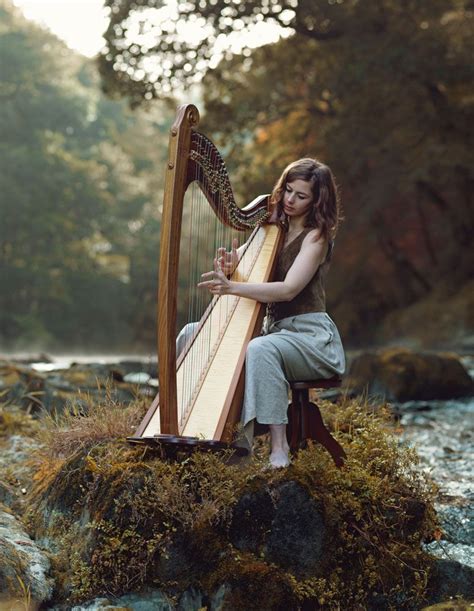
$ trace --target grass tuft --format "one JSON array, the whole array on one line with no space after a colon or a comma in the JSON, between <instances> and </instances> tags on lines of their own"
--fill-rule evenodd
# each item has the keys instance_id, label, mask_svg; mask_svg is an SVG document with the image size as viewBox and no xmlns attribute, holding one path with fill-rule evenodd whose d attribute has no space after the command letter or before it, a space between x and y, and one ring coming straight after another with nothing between
<instances>
[{"instance_id":1,"label":"grass tuft","mask_svg":"<svg viewBox=\"0 0 474 611\"><path fill-rule=\"evenodd\" d=\"M138 426L147 409L145 399L138 399L126 406L114 397L113 388L109 383L105 388L106 392L104 398L100 400L86 393L78 393L68 404L60 414L44 412L42 419L42 426L37 436L42 448L42 453L51 457L68 457L80 450L105 441L111 441L125 438L132 435Z\"/></svg>"}]
</instances>

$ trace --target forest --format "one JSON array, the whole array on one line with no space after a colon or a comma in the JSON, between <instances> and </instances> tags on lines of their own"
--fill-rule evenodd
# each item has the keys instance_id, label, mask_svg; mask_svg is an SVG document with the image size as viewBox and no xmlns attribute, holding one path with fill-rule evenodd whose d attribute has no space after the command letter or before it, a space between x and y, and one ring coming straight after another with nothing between
<instances>
[{"instance_id":1,"label":"forest","mask_svg":"<svg viewBox=\"0 0 474 611\"><path fill-rule=\"evenodd\" d=\"M0 573L0 609L139 609L324 610L472 610L474 599L472 449L474 315L473 236L474 223L474 0L100 0L108 17L103 49L92 60L74 51L51 32L26 19L14 0L0 0ZM211 237L210 226L190 205L179 218L162 205L166 170L191 180L191 169L201 171L201 188L209 196L224 173L219 154L206 155L209 141L193 134L195 147L185 168L168 157L168 141L178 105L193 103L200 110L199 130L221 150L239 207L270 191L287 164L301 157L316 157L334 170L344 215L335 241L326 288L327 310L337 327L321 311L279 319L268 337L250 338L236 311L259 331L255 298L290 298L305 289L276 293L235 291L213 308L184 296L205 293L180 267L177 296L164 264L158 274L161 228L183 226L193 239L164 232L163 245L175 247L196 278L202 279L201 258L213 260L218 246L230 247L234 235ZM309 193L307 180L286 180L287 246L303 251L302 218L312 203L318 215L332 197L333 187L319 174L316 193ZM177 301L179 326L212 311L193 338L185 327L175 378L174 306ZM300 285L323 257L321 242L297 266ZM231 255L210 275L224 284ZM157 287L168 293L160 302L160 345L157 350ZM239 267L254 257L251 240ZM271 247L254 238L267 260ZM195 180L186 197L200 196ZM238 267L232 279L247 280ZM183 142L175 129L175 151Z\"/></svg>"},{"instance_id":2,"label":"forest","mask_svg":"<svg viewBox=\"0 0 474 611\"><path fill-rule=\"evenodd\" d=\"M155 304L162 160L166 157L167 130L172 116L162 104L145 112L129 110L126 102L110 100L102 93L94 62L73 52L51 34L28 22L7 2L1 8L0 52L3 57L0 90L1 104L0 185L0 344L4 350L119 350L128 346L138 348L153 346L155 334Z\"/></svg>"},{"instance_id":3,"label":"forest","mask_svg":"<svg viewBox=\"0 0 474 611\"><path fill-rule=\"evenodd\" d=\"M317 156L333 168L340 188L345 218L338 235L327 294L329 310L350 348L401 341L425 347L461 346L472 323L473 143L474 124L472 6L460 0L414 0L361 3L356 0L298 1L254 0L231 4L225 0L192 0L178 5L175 15L162 16L157 0L106 0L110 16L106 47L95 62L73 52L50 33L27 21L8 0L1 0L0 52L4 60L0 77L1 120L0 167L0 345L7 350L130 350L146 352L154 349L157 269L162 181L169 128L179 101L197 102L203 116L201 128L223 151L238 199L242 204L271 189L282 167L299 156ZM257 47L226 48L216 57L216 43L258 26L263 20L281 28L280 40ZM196 37L183 37L183 24L196 30Z\"/></svg>"}]
</instances>

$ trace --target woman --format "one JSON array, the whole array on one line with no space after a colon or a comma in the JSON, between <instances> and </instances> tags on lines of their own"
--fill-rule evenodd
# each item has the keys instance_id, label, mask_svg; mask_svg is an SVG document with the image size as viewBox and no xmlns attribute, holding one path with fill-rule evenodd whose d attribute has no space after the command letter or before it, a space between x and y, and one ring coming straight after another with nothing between
<instances>
[{"instance_id":1,"label":"woman","mask_svg":"<svg viewBox=\"0 0 474 611\"><path fill-rule=\"evenodd\" d=\"M229 280L226 274L234 267L238 257L235 242L231 253L219 248L214 271L202 275L203 280L198 286L207 288L214 295L232 294L270 304L267 334L252 340L248 345L246 357L246 379L242 421L247 437L252 439L254 418L259 423L269 425L271 437L270 465L275 468L289 466L289 449L286 436L289 380L306 380L343 374L345 367L344 351L337 328L326 312L324 282L340 217L340 208L336 185L331 170L315 159L305 158L292 163L284 170L273 191L270 201L277 206L278 217L286 232L284 244L278 259L274 281L265 283L248 283Z\"/></svg>"}]
</instances>

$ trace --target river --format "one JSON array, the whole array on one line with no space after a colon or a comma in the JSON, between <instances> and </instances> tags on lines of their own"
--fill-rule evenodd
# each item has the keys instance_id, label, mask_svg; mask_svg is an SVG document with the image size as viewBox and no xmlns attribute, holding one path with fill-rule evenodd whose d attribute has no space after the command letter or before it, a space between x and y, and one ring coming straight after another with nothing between
<instances>
[{"instance_id":1,"label":"river","mask_svg":"<svg viewBox=\"0 0 474 611\"><path fill-rule=\"evenodd\" d=\"M474 490L473 469L474 447L474 398L444 401L415 401L394 405L394 409L401 416L400 423L403 429L402 439L415 447L421 460L420 467L432 477L439 487L439 493L436 506L444 532L442 539L426 546L429 551L439 557L456 560L474 568ZM463 357L462 361L472 378L474 375L474 357Z\"/></svg>"}]
</instances>

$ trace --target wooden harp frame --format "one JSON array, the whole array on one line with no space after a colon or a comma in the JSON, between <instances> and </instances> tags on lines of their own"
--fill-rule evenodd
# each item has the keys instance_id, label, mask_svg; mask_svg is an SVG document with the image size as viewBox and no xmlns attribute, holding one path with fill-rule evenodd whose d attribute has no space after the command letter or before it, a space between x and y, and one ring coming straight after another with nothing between
<instances>
[{"instance_id":1,"label":"wooden harp frame","mask_svg":"<svg viewBox=\"0 0 474 611\"><path fill-rule=\"evenodd\" d=\"M177 403L177 365L176 342L178 271L184 196L188 186L199 177L198 185L221 222L241 231L264 224L272 223L274 234L269 262L262 281L268 281L272 276L283 238L282 231L276 227L275 212L269 208L269 195L258 197L244 209L239 209L235 202L230 182L222 157L212 142L195 130L200 120L198 109L193 104L179 107L176 119L170 131L169 144L169 154L166 169L162 216L157 310L158 368L159 392L131 441L179 442L193 444L190 438L180 437ZM232 432L227 424L229 419L237 422L244 388L245 351L240 356L229 394L231 398L223 409L217 428L210 443L222 447L222 442L229 443L232 438ZM264 314L264 306L256 302L251 322L246 331L246 343L260 332ZM160 435L147 436L146 429L159 406Z\"/></svg>"}]
</instances>

